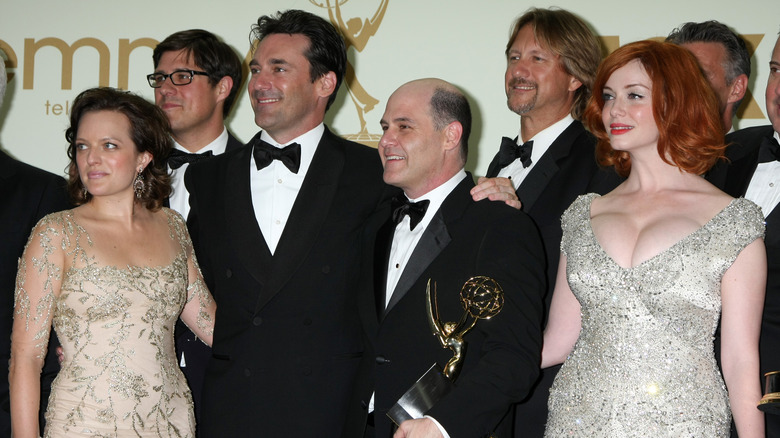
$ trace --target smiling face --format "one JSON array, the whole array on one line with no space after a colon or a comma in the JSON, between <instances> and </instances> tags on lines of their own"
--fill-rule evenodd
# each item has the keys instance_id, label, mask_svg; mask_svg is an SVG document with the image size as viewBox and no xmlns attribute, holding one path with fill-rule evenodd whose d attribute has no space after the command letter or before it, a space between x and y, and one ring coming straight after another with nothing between
<instances>
[{"instance_id":1,"label":"smiling face","mask_svg":"<svg viewBox=\"0 0 780 438\"><path fill-rule=\"evenodd\" d=\"M200 75L194 75L190 84L184 85L174 85L169 78L165 80L160 88L154 89L155 95L155 102L165 113L170 123L174 137L181 143L181 139L205 133L211 138L213 132L217 131L221 133L223 128L222 106L227 95L223 89L225 84L212 84L208 76ZM168 74L177 70L186 70L203 71L194 62L186 50L163 52L154 72Z\"/></svg>"},{"instance_id":2,"label":"smiling face","mask_svg":"<svg viewBox=\"0 0 780 438\"><path fill-rule=\"evenodd\" d=\"M602 92L604 103L602 111L602 120L613 149L631 152L643 147L656 147L660 135L653 115L652 92L652 82L641 63L637 60L633 60L613 73L606 82Z\"/></svg>"},{"instance_id":3,"label":"smiling face","mask_svg":"<svg viewBox=\"0 0 780 438\"><path fill-rule=\"evenodd\" d=\"M442 183L441 173L445 166L445 153L442 146L446 143L445 132L434 129L434 123L430 114L430 102L433 91L424 84L413 82L400 87L388 100L385 112L380 122L383 134L377 146L384 169L383 179L386 183L403 189L407 196L413 199L427 193Z\"/></svg>"},{"instance_id":4,"label":"smiling face","mask_svg":"<svg viewBox=\"0 0 780 438\"><path fill-rule=\"evenodd\" d=\"M299 34L270 34L260 41L250 64L251 75L248 86L251 104L255 114L255 122L279 143L285 143L316 127L324 118L326 104L335 84L335 74L330 72L312 82L310 75L310 64L304 54L309 47L309 41L306 36Z\"/></svg>"},{"instance_id":5,"label":"smiling face","mask_svg":"<svg viewBox=\"0 0 780 438\"><path fill-rule=\"evenodd\" d=\"M766 107L769 118L775 132L780 133L780 38L778 38L773 50L770 62L770 72L766 89Z\"/></svg>"},{"instance_id":6,"label":"smiling face","mask_svg":"<svg viewBox=\"0 0 780 438\"><path fill-rule=\"evenodd\" d=\"M551 124L559 120L571 111L575 91L582 85L577 79L565 72L558 55L541 46L535 37L532 24L527 24L521 28L507 53L507 67L505 75L505 88L508 108L519 115L530 117Z\"/></svg>"},{"instance_id":7,"label":"smiling face","mask_svg":"<svg viewBox=\"0 0 780 438\"><path fill-rule=\"evenodd\" d=\"M152 157L148 152L139 153L131 137L131 127L129 119L122 113L114 111L92 111L85 113L81 118L75 140L76 148L76 161L80 178L87 191L95 197L120 195L134 197L132 184L137 172L148 164Z\"/></svg>"}]
</instances>

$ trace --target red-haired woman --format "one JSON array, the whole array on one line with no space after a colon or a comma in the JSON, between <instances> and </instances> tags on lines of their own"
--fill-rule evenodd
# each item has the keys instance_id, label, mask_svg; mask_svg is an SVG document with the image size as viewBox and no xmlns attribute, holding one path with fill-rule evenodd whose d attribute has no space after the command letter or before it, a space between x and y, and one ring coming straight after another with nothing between
<instances>
[{"instance_id":1,"label":"red-haired woman","mask_svg":"<svg viewBox=\"0 0 780 438\"><path fill-rule=\"evenodd\" d=\"M763 216L759 207L744 199L732 199L701 177L723 154L724 148L716 98L693 56L684 49L667 43L644 41L623 46L605 59L598 71L592 98L585 114L585 122L598 139L597 158L602 165L611 165L627 179L613 191L601 197L592 193L579 197L564 214L560 266L544 343L542 367L565 362L551 389L546 436L676 436L729 437L732 412L740 437L763 437L763 414L755 408L761 396L758 345L766 272ZM713 336L720 321L722 338L722 376L714 357Z\"/></svg>"}]
</instances>

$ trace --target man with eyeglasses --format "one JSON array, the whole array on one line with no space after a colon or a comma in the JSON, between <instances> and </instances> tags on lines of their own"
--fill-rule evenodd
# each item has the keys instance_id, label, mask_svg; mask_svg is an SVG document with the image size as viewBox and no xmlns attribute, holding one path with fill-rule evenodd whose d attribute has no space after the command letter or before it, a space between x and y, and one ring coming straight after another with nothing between
<instances>
[{"instance_id":1,"label":"man with eyeglasses","mask_svg":"<svg viewBox=\"0 0 780 438\"><path fill-rule=\"evenodd\" d=\"M155 71L147 77L150 86L155 89L155 102L166 114L171 125L175 148L169 159L174 191L169 199L170 207L187 218L189 211L188 193L184 184L184 174L190 163L238 148L242 145L224 126L224 121L230 111L243 78L240 59L232 49L213 34L204 30L194 29L174 33L157 45L153 52ZM176 347L180 366L189 383L195 405L196 420L200 423L200 401L205 369L211 353L210 348L200 341L183 323L179 322L176 328Z\"/></svg>"}]
</instances>

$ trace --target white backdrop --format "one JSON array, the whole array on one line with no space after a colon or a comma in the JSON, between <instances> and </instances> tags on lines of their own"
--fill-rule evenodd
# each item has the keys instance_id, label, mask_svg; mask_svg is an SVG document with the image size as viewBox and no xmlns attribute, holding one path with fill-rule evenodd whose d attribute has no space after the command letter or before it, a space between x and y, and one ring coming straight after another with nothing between
<instances>
[{"instance_id":1,"label":"white backdrop","mask_svg":"<svg viewBox=\"0 0 780 438\"><path fill-rule=\"evenodd\" d=\"M764 93L771 51L780 29L780 0L706 1L658 0L651 2L604 0L597 1L561 0L556 3L530 3L505 0L486 0L479 2L463 0L341 0L340 12L345 23L354 16L366 23L384 6L386 12L375 23L375 33L366 39L361 52L351 47L349 57L366 92L380 101L373 110L365 113L368 133L377 134L387 96L403 82L422 77L440 77L462 88L470 99L475 118L468 169L483 174L503 135L514 136L519 128L519 118L506 108L503 81L505 65L504 50L512 20L531 7L562 6L584 18L610 47L652 37L663 37L683 22L715 19L726 23L753 43L755 50L750 90L754 96L736 127L765 124ZM0 147L19 159L62 175L67 162L64 134L70 102L81 90L99 85L126 88L153 100L152 89L146 84L145 75L152 72L151 46L177 30L203 28L219 35L243 55L249 50L249 29L258 16L289 8L304 9L329 19L324 0L190 0L186 1L26 0L3 0L0 10L0 49L4 49L10 79L4 105L0 112ZM358 112L344 86L336 103L330 110L326 122L341 136L360 132ZM227 125L244 142L257 131L244 86ZM70 64L69 47L75 48Z\"/></svg>"}]
</instances>

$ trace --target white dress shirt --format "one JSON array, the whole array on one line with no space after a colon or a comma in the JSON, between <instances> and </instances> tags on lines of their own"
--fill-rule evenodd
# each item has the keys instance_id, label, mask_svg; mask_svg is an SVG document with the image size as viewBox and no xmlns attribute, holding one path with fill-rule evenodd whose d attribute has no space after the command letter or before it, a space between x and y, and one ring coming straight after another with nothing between
<instances>
[{"instance_id":1,"label":"white dress shirt","mask_svg":"<svg viewBox=\"0 0 780 438\"><path fill-rule=\"evenodd\" d=\"M410 218L407 214L396 226L392 241L387 270L387 281L385 299L385 307L389 303L397 283L407 264L423 233L449 194L468 174L462 169L442 185L415 199L408 198L412 203L426 200L430 202L423 217L414 230L410 230ZM425 416L433 421L445 438L449 438L448 433L436 419L429 416ZM372 412L374 408L374 395L373 393L369 403L368 412Z\"/></svg>"},{"instance_id":2,"label":"white dress shirt","mask_svg":"<svg viewBox=\"0 0 780 438\"><path fill-rule=\"evenodd\" d=\"M759 163L751 179L744 197L752 201L761 207L765 219L780 202L780 161L770 161L772 162ZM780 143L780 134L774 132L774 139Z\"/></svg>"},{"instance_id":3,"label":"white dress shirt","mask_svg":"<svg viewBox=\"0 0 780 438\"><path fill-rule=\"evenodd\" d=\"M425 214L414 230L410 230L410 218L407 214L396 226L392 241L387 270L387 279L385 299L385 308L389 302L396 286L407 264L423 233L430 223L433 217L449 194L468 174L462 169L451 178L451 179L429 192L415 199L409 199L412 203L426 200L430 202Z\"/></svg>"},{"instance_id":4,"label":"white dress shirt","mask_svg":"<svg viewBox=\"0 0 780 438\"><path fill-rule=\"evenodd\" d=\"M169 199L170 208L180 213L186 220L190 209L188 200L189 196L184 183L184 176L189 163L185 163L177 169L169 169L171 176L171 180L173 191ZM225 152L229 136L225 127L222 132L214 141L194 153L204 153L210 150L215 156ZM174 139L174 148L186 153L192 153L179 144Z\"/></svg>"},{"instance_id":5,"label":"white dress shirt","mask_svg":"<svg viewBox=\"0 0 780 438\"><path fill-rule=\"evenodd\" d=\"M256 219L272 255L280 239L317 147L324 132L324 123L321 124L284 145L280 145L265 130L261 134L261 139L274 146L281 148L293 142L301 144L301 159L298 174L292 173L280 160L274 160L265 168L257 170L253 155L250 160L250 174L252 203Z\"/></svg>"},{"instance_id":6,"label":"white dress shirt","mask_svg":"<svg viewBox=\"0 0 780 438\"><path fill-rule=\"evenodd\" d=\"M538 133L532 138L528 140L523 140L520 132L517 137L519 146L528 141L533 140L531 158L532 162L530 166L524 168L520 159L516 160L499 171L498 177L510 178L516 190L538 161L565 129L566 129L575 121L569 113L564 118L556 122Z\"/></svg>"}]
</instances>

